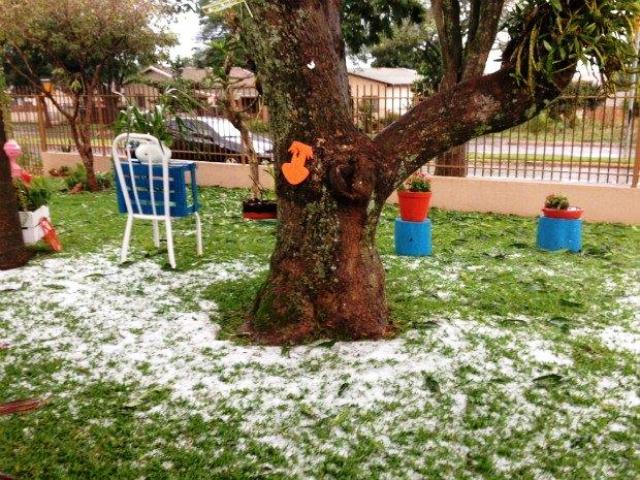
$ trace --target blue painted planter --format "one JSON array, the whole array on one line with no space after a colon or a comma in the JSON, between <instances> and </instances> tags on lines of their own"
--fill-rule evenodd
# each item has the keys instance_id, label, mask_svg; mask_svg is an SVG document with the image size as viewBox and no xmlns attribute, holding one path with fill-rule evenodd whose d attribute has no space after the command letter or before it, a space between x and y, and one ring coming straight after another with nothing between
<instances>
[{"instance_id":1,"label":"blue painted planter","mask_svg":"<svg viewBox=\"0 0 640 480\"><path fill-rule=\"evenodd\" d=\"M176 161L169 164L170 206L170 215L175 218L185 217L199 211L200 205L198 199L198 195L196 175L196 164L192 162ZM134 198L132 176L127 164L122 162L124 179L132 201L133 213L138 214L153 215L152 203L155 203L156 215L164 215L165 209L163 194L162 166L158 164L152 166L154 191L153 200L149 189L150 185L148 164L134 163L132 170L140 204L140 209ZM116 189L120 213L127 213L124 197L118 181L116 179ZM190 185L186 184L188 175L190 179Z\"/></svg>"},{"instance_id":2,"label":"blue painted planter","mask_svg":"<svg viewBox=\"0 0 640 480\"><path fill-rule=\"evenodd\" d=\"M395 235L394 233L396 253L403 256L430 256L432 253L432 225L430 219L420 222L414 222L404 221L398 217L395 222Z\"/></svg>"},{"instance_id":3,"label":"blue painted planter","mask_svg":"<svg viewBox=\"0 0 640 480\"><path fill-rule=\"evenodd\" d=\"M567 250L574 252L579 252L582 248L582 220L573 220L549 218L543 216L538 219L537 242L538 248L548 251Z\"/></svg>"}]
</instances>

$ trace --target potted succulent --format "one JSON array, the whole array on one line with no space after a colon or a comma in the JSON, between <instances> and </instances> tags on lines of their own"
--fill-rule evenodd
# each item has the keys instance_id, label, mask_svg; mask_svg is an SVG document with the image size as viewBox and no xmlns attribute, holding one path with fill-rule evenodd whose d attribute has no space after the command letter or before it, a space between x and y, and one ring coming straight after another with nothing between
<instances>
[{"instance_id":1,"label":"potted succulent","mask_svg":"<svg viewBox=\"0 0 640 480\"><path fill-rule=\"evenodd\" d=\"M43 238L46 232L42 229L41 222L42 219L50 219L50 212L48 206L52 193L49 183L44 177L36 176L27 184L21 179L15 179L15 185L19 201L22 211L19 212L25 244L34 244Z\"/></svg>"},{"instance_id":2,"label":"potted succulent","mask_svg":"<svg viewBox=\"0 0 640 480\"><path fill-rule=\"evenodd\" d=\"M546 197L544 208L542 209L544 216L548 218L567 219L573 219L573 220L581 218L583 212L582 208L570 206L570 202L566 196L555 194L553 194Z\"/></svg>"},{"instance_id":3,"label":"potted succulent","mask_svg":"<svg viewBox=\"0 0 640 480\"><path fill-rule=\"evenodd\" d=\"M432 195L431 190L431 182L427 176L418 172L409 177L398 189L398 193L401 219L405 221L418 222L422 222L428 217L430 204Z\"/></svg>"}]
</instances>

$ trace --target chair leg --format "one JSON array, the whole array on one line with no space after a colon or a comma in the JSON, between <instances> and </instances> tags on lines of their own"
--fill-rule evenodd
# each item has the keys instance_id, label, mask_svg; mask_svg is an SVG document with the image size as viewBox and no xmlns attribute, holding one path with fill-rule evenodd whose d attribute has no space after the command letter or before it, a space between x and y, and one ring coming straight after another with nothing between
<instances>
[{"instance_id":1,"label":"chair leg","mask_svg":"<svg viewBox=\"0 0 640 480\"><path fill-rule=\"evenodd\" d=\"M159 227L159 223L156 219L152 221L153 225L153 239L155 247L158 248L160 247L160 238Z\"/></svg>"},{"instance_id":2,"label":"chair leg","mask_svg":"<svg viewBox=\"0 0 640 480\"><path fill-rule=\"evenodd\" d=\"M202 256L203 254L202 228L201 219L199 213L195 212L196 229L197 251L197 256Z\"/></svg>"},{"instance_id":3,"label":"chair leg","mask_svg":"<svg viewBox=\"0 0 640 480\"><path fill-rule=\"evenodd\" d=\"M167 246L170 266L175 269L176 267L175 253L174 250L173 236L171 220L166 218L165 222L167 241Z\"/></svg>"},{"instance_id":4,"label":"chair leg","mask_svg":"<svg viewBox=\"0 0 640 480\"><path fill-rule=\"evenodd\" d=\"M131 238L133 223L134 218L130 215L128 215L125 230L121 251L121 262L125 262L127 257Z\"/></svg>"}]
</instances>

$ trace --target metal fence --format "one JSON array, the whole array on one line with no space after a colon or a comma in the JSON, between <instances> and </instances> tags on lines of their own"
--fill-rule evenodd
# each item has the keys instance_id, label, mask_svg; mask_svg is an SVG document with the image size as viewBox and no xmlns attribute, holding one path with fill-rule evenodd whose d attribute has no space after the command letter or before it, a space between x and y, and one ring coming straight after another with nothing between
<instances>
[{"instance_id":1,"label":"metal fence","mask_svg":"<svg viewBox=\"0 0 640 480\"><path fill-rule=\"evenodd\" d=\"M452 161L452 156L446 154L428 164L424 170L434 174L438 166L464 170L458 173L466 176L541 180L637 186L640 173L640 97L633 88L608 95L597 93L585 95L578 88L574 94L564 95L553 102L538 116L526 123L508 131L476 138L464 146L463 153L466 159L463 166ZM217 107L221 94L218 89L191 91L198 100L197 108L188 114L177 114L183 127L174 133L172 148L175 158L220 162L243 162L239 133ZM73 151L75 147L68 124L50 101L31 93L12 92L11 114L14 134L27 154L25 160L30 168L38 170L40 151ZM373 135L408 111L421 99L408 88L359 85L352 88L353 123L366 134ZM272 146L268 131L269 114L256 89L235 89L233 97L234 107L246 113L250 119L248 125L253 135L254 147L262 161L268 161L272 153ZM96 97L92 107L92 145L96 154L109 154L115 119L127 100L121 95L105 94ZM152 87L132 86L125 93L127 99L143 110L149 110L158 104L161 92ZM56 92L56 100L67 108L71 108L71 98Z\"/></svg>"}]
</instances>

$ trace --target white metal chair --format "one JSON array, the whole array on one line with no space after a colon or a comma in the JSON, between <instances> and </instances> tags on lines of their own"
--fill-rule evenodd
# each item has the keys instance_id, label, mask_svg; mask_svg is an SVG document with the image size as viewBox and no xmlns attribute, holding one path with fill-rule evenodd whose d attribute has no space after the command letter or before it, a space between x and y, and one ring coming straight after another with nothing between
<instances>
[{"instance_id":1,"label":"white metal chair","mask_svg":"<svg viewBox=\"0 0 640 480\"><path fill-rule=\"evenodd\" d=\"M121 262L125 261L128 254L134 220L152 220L154 245L160 248L160 238L159 223L164 220L169 261L172 268L176 267L173 236L172 219L194 215L196 225L197 255L203 255L202 231L201 220L198 212L199 206L196 177L196 166L194 162L180 161L170 161L171 152L155 137L147 134L123 133L114 139L112 153L117 180L116 185L120 212L127 214L127 219L121 251ZM140 145L150 144L158 147L161 158L159 162L134 158L131 154L131 146L134 142ZM190 188L188 188L186 178L190 174Z\"/></svg>"}]
</instances>

